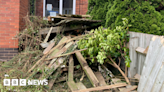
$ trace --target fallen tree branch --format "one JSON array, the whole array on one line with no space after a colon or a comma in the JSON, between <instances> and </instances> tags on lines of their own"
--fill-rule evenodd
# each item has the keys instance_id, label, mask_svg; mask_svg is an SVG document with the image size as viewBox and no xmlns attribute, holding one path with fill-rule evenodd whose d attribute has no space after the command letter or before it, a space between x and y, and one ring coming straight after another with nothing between
<instances>
[{"instance_id":1,"label":"fallen tree branch","mask_svg":"<svg viewBox=\"0 0 164 92\"><path fill-rule=\"evenodd\" d=\"M114 65L115 67L116 65L116 67L120 72L125 79L128 84L130 85L130 84L129 80L125 74L120 68L113 60L109 55L108 57L112 62Z\"/></svg>"}]
</instances>

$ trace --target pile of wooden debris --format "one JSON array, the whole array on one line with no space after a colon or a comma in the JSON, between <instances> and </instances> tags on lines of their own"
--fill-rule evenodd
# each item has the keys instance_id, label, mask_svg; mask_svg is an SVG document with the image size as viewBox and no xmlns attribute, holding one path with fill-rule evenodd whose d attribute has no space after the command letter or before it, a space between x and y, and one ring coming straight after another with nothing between
<instances>
[{"instance_id":1,"label":"pile of wooden debris","mask_svg":"<svg viewBox=\"0 0 164 92\"><path fill-rule=\"evenodd\" d=\"M48 80L48 86L42 86L34 87L36 86L18 87L17 89L22 90L26 89L32 91L41 90L45 92L52 90L61 91L84 92L95 91L103 91L107 92L118 91L128 92L136 89L138 87L136 86L130 86L123 82L119 79L114 78L114 76L112 76L112 81L109 82L111 83L105 82L111 80L108 78L104 79L103 75L102 77L102 72L96 71L94 72L89 66L87 62L84 58L80 52L85 50L88 48L84 49L78 50L77 45L78 40L82 39L91 34L75 36L69 35L65 35L57 33L53 36L52 35L54 29L57 28L59 31L58 27L52 27L48 28L47 27L45 32L38 31L40 28L37 26L39 22L36 24L28 18L26 18L26 21L28 25L29 26L16 37L19 38L20 45L19 48L21 51L18 55L8 62L3 62L3 64L1 64L0 71L0 79L5 79L4 75L7 74L9 75L9 78L26 79L37 79L41 80L46 79ZM83 79L87 77L84 76L86 75L89 80L91 84L90 88L82 83ZM62 81L68 85L65 89L64 87L56 88L56 84L59 85L61 84ZM68 24L68 19L60 21L61 22L55 25L58 25L67 22ZM110 72L109 71L104 65L104 69L101 71L106 71ZM77 78L81 77L80 80L76 79L76 83L75 81L75 77ZM86 20L82 19L80 20L86 22ZM41 33L46 34L46 36L42 35L41 34ZM80 66L77 64L80 64L81 68L76 68ZM10 90L12 90L16 88L10 88ZM50 35L52 36L50 40ZM43 29L40 30L45 30L45 28ZM50 30L48 32L47 29L48 29ZM40 26L43 24L39 24ZM76 20L77 22L77 19L73 19ZM72 18L71 21L73 21ZM59 17L62 18L64 17Z\"/></svg>"}]
</instances>

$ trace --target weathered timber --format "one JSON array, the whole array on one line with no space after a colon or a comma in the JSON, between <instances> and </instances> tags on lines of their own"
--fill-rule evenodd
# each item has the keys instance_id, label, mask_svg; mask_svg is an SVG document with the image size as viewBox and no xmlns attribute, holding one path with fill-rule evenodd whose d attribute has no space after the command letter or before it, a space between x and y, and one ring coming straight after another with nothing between
<instances>
[{"instance_id":1,"label":"weathered timber","mask_svg":"<svg viewBox=\"0 0 164 92\"><path fill-rule=\"evenodd\" d=\"M57 52L54 56L60 55L66 51L67 51L67 50L70 46L74 44L74 42L69 42L71 43L66 44L61 50ZM49 65L49 68L54 62L54 60L52 60Z\"/></svg>"},{"instance_id":2,"label":"weathered timber","mask_svg":"<svg viewBox=\"0 0 164 92\"><path fill-rule=\"evenodd\" d=\"M78 90L85 89L87 89L85 86L82 82L78 82L79 83L76 83L77 88L78 86ZM85 91L88 92L90 91Z\"/></svg>"},{"instance_id":3,"label":"weathered timber","mask_svg":"<svg viewBox=\"0 0 164 92\"><path fill-rule=\"evenodd\" d=\"M127 88L120 92L130 92L136 89L138 87L136 86L132 86L128 88Z\"/></svg>"},{"instance_id":4,"label":"weathered timber","mask_svg":"<svg viewBox=\"0 0 164 92\"><path fill-rule=\"evenodd\" d=\"M61 68L58 68L57 72L51 76L54 76L55 78L49 80L49 81L48 85L50 90L52 89L53 85L55 82L57 78L58 77L60 76L58 76L60 72L61 73L62 73Z\"/></svg>"},{"instance_id":5,"label":"weathered timber","mask_svg":"<svg viewBox=\"0 0 164 92\"><path fill-rule=\"evenodd\" d=\"M73 91L74 92L80 92L93 91L98 91L102 90L115 88L120 87L126 86L128 84L124 83L120 83L120 84L109 85L107 86L103 86L99 87L101 86L97 87L91 88L79 90Z\"/></svg>"},{"instance_id":6,"label":"weathered timber","mask_svg":"<svg viewBox=\"0 0 164 92\"><path fill-rule=\"evenodd\" d=\"M151 40L154 35L150 34L141 33L135 32L129 32L130 36L129 47L129 52L130 58L132 62L130 64L130 68L128 70L128 77L132 78L137 74L141 75L143 68L146 57L146 55L139 53L138 53L135 51L137 47L146 48L147 50L147 48L150 44Z\"/></svg>"},{"instance_id":7,"label":"weathered timber","mask_svg":"<svg viewBox=\"0 0 164 92\"><path fill-rule=\"evenodd\" d=\"M100 72L94 72L94 73L97 78L99 82L99 86L106 86L107 85L105 81L105 80Z\"/></svg>"},{"instance_id":8,"label":"weathered timber","mask_svg":"<svg viewBox=\"0 0 164 92\"><path fill-rule=\"evenodd\" d=\"M112 79L112 83L116 84L120 83L124 83L120 80L122 79L114 78ZM120 91L122 91L126 89L125 87L122 87L117 89Z\"/></svg>"},{"instance_id":9,"label":"weathered timber","mask_svg":"<svg viewBox=\"0 0 164 92\"><path fill-rule=\"evenodd\" d=\"M83 27L84 26L79 26L72 28L68 27L64 27L60 26L62 27L53 27L51 34L52 33L57 33L61 31L63 31L61 32L65 31L64 32L73 30L84 29L89 28L89 26ZM49 28L43 28L40 30L40 34L47 34L49 30ZM60 30L60 31L58 30L59 28Z\"/></svg>"},{"instance_id":10,"label":"weathered timber","mask_svg":"<svg viewBox=\"0 0 164 92\"><path fill-rule=\"evenodd\" d=\"M99 81L98 80L91 69L88 65L86 60L84 58L80 52L76 52L76 56L82 67L87 76L94 87L97 86L95 87L99 86Z\"/></svg>"},{"instance_id":11,"label":"weathered timber","mask_svg":"<svg viewBox=\"0 0 164 92\"><path fill-rule=\"evenodd\" d=\"M161 70L163 66L162 64L164 60L164 52L163 54L164 50L164 41L163 37L156 36L155 35L152 39L151 43L150 43L148 52L146 58L142 72L138 88L138 92L159 92L162 86L161 82L162 84L164 81L162 77L159 77L162 75L160 74L161 72L163 76L162 70ZM158 83L158 80L160 80L160 83ZM158 84L155 84L156 83Z\"/></svg>"},{"instance_id":12,"label":"weathered timber","mask_svg":"<svg viewBox=\"0 0 164 92\"><path fill-rule=\"evenodd\" d=\"M142 54L146 55L148 50L148 46L146 49L139 47L138 48L137 46L136 51Z\"/></svg>"},{"instance_id":13,"label":"weathered timber","mask_svg":"<svg viewBox=\"0 0 164 92\"><path fill-rule=\"evenodd\" d=\"M78 90L78 88L75 82L73 81L68 81L67 83L72 92L76 90Z\"/></svg>"},{"instance_id":14,"label":"weathered timber","mask_svg":"<svg viewBox=\"0 0 164 92\"><path fill-rule=\"evenodd\" d=\"M81 52L82 51L87 50L87 48L79 50L76 50L72 52L60 55L52 57L47 59L48 60L60 57L69 55L73 54L77 52Z\"/></svg>"},{"instance_id":15,"label":"weathered timber","mask_svg":"<svg viewBox=\"0 0 164 92\"><path fill-rule=\"evenodd\" d=\"M69 61L69 68L68 77L68 81L73 81L73 78L74 66L73 56L71 54Z\"/></svg>"},{"instance_id":16,"label":"weathered timber","mask_svg":"<svg viewBox=\"0 0 164 92\"><path fill-rule=\"evenodd\" d=\"M47 47L43 52L43 54L46 54L47 53L52 49L56 42L57 38L53 39L50 41L48 46Z\"/></svg>"},{"instance_id":17,"label":"weathered timber","mask_svg":"<svg viewBox=\"0 0 164 92\"><path fill-rule=\"evenodd\" d=\"M51 33L52 29L52 27L51 27L45 39L44 38L44 42L40 44L42 47L42 48L46 48L48 44L47 42Z\"/></svg>"},{"instance_id":18,"label":"weathered timber","mask_svg":"<svg viewBox=\"0 0 164 92\"><path fill-rule=\"evenodd\" d=\"M78 60L82 67L88 66L87 61L85 60L80 52L76 52L76 56Z\"/></svg>"}]
</instances>

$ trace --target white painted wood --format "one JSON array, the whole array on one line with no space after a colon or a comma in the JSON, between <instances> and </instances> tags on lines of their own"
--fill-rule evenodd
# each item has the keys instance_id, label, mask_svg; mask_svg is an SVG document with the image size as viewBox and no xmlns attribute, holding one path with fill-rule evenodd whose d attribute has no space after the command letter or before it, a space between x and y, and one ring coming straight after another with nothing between
<instances>
[{"instance_id":1,"label":"white painted wood","mask_svg":"<svg viewBox=\"0 0 164 92\"><path fill-rule=\"evenodd\" d=\"M59 14L62 14L63 8L63 0L60 0L59 3Z\"/></svg>"},{"instance_id":2,"label":"white painted wood","mask_svg":"<svg viewBox=\"0 0 164 92\"><path fill-rule=\"evenodd\" d=\"M159 53L158 53L157 57L153 57L157 59L154 61L155 63L153 66L147 81L143 91L146 92L150 92L153 87L153 85L158 74L158 73L160 70L162 63L163 60L164 62L164 48L163 45L160 49Z\"/></svg>"},{"instance_id":3,"label":"white painted wood","mask_svg":"<svg viewBox=\"0 0 164 92\"><path fill-rule=\"evenodd\" d=\"M73 0L73 14L76 14L76 0Z\"/></svg>"},{"instance_id":4,"label":"white painted wood","mask_svg":"<svg viewBox=\"0 0 164 92\"><path fill-rule=\"evenodd\" d=\"M153 88L152 89L151 92L160 92L160 88L162 88L163 82L164 82L164 65L163 65L160 67L160 71L158 73L157 77L154 83ZM164 90L163 91L164 92ZM164 86L163 87L164 87ZM164 89L164 88L163 88Z\"/></svg>"},{"instance_id":5,"label":"white painted wood","mask_svg":"<svg viewBox=\"0 0 164 92\"><path fill-rule=\"evenodd\" d=\"M158 56L158 52L160 51L161 43L160 44L160 39L156 39L155 41L151 41L148 52L146 58L142 72L140 80L141 82L139 84L138 88L138 92L142 92L145 85L150 74L154 64L155 64L155 62L156 58L154 58Z\"/></svg>"},{"instance_id":6,"label":"white painted wood","mask_svg":"<svg viewBox=\"0 0 164 92\"><path fill-rule=\"evenodd\" d=\"M43 0L43 17L45 17L45 8L46 0Z\"/></svg>"}]
</instances>

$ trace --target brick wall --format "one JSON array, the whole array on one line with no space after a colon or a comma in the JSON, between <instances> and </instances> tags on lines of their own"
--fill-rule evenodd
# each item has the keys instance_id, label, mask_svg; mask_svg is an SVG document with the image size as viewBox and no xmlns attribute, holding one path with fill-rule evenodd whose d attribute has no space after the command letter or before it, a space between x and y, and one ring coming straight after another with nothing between
<instances>
[{"instance_id":1,"label":"brick wall","mask_svg":"<svg viewBox=\"0 0 164 92\"><path fill-rule=\"evenodd\" d=\"M16 55L17 55L18 51L18 48L0 48L0 53L1 51L0 56L0 61L7 61L11 59Z\"/></svg>"},{"instance_id":2,"label":"brick wall","mask_svg":"<svg viewBox=\"0 0 164 92\"><path fill-rule=\"evenodd\" d=\"M36 15L39 16L43 17L43 0L36 0Z\"/></svg>"},{"instance_id":3,"label":"brick wall","mask_svg":"<svg viewBox=\"0 0 164 92\"><path fill-rule=\"evenodd\" d=\"M88 9L88 0L76 0L76 14L85 15L87 13Z\"/></svg>"},{"instance_id":4,"label":"brick wall","mask_svg":"<svg viewBox=\"0 0 164 92\"><path fill-rule=\"evenodd\" d=\"M1 58L7 56L7 55L10 51L7 49L13 49L18 48L18 39L14 39L14 38L19 31L19 4L20 4L19 0L0 0L0 49L1 47L0 54L0 59L3 59ZM6 58L7 61L10 58Z\"/></svg>"}]
</instances>

